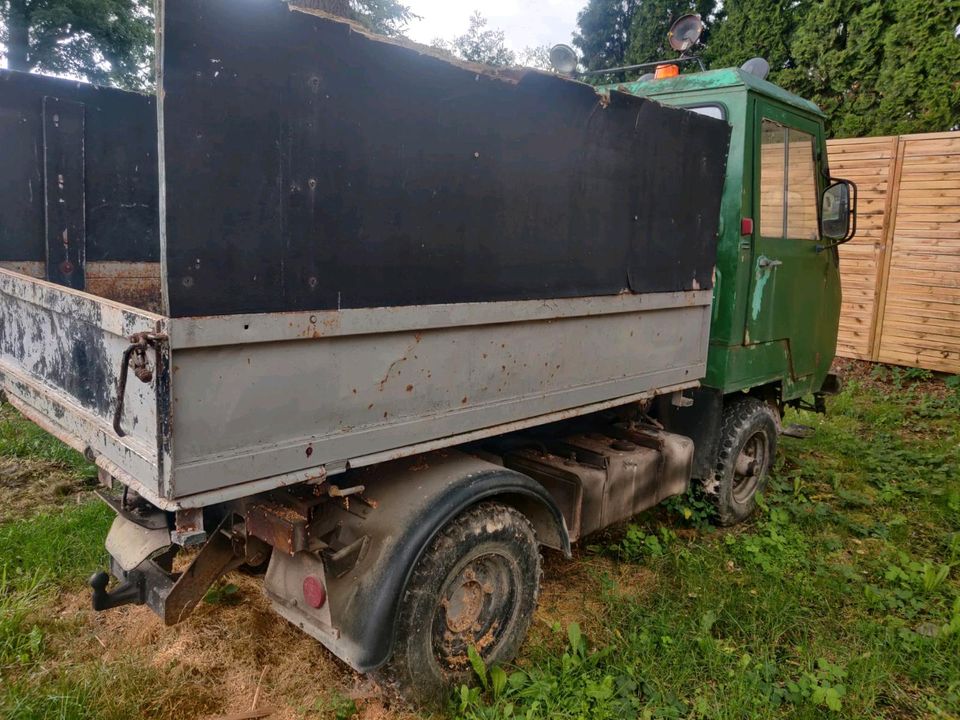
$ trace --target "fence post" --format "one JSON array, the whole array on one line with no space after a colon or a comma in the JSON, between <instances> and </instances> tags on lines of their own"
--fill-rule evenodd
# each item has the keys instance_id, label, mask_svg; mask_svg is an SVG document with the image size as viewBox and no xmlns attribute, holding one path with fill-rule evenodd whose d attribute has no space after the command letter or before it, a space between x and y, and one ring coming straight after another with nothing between
<instances>
[{"instance_id":1,"label":"fence post","mask_svg":"<svg viewBox=\"0 0 960 720\"><path fill-rule=\"evenodd\" d=\"M893 252L900 188L906 141L903 136L894 136L892 140L893 148L884 214L884 224L882 238L882 254L875 285L874 315L870 331L870 360L878 361L882 339L884 318L886 307L887 291Z\"/></svg>"}]
</instances>

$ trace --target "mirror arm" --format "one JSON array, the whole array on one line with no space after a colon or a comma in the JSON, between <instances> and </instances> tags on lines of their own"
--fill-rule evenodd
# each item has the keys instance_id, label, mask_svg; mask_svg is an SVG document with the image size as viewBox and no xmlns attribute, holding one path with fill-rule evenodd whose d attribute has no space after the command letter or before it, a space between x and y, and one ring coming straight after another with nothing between
<instances>
[{"instance_id":1,"label":"mirror arm","mask_svg":"<svg viewBox=\"0 0 960 720\"><path fill-rule=\"evenodd\" d=\"M852 236L849 236L841 240L837 241L830 244L825 245L817 244L815 247L815 251L818 253L838 247L852 240Z\"/></svg>"}]
</instances>

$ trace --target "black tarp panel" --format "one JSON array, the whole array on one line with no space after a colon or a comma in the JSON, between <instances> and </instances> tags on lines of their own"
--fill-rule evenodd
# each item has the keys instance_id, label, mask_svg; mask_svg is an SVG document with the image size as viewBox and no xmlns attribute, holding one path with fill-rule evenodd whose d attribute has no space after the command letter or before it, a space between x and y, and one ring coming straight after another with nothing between
<instances>
[{"instance_id":1,"label":"black tarp panel","mask_svg":"<svg viewBox=\"0 0 960 720\"><path fill-rule=\"evenodd\" d=\"M43 104L44 171L46 259L46 279L81 291L84 287L85 241L85 129L84 125L85 109L84 104L52 97L44 97Z\"/></svg>"},{"instance_id":2,"label":"black tarp panel","mask_svg":"<svg viewBox=\"0 0 960 720\"><path fill-rule=\"evenodd\" d=\"M589 86L534 71L500 77L365 35L340 22L290 10L279 0L165 0L163 101L170 311L173 316L565 297L710 288L729 133L726 123L617 93L606 105Z\"/></svg>"},{"instance_id":3,"label":"black tarp panel","mask_svg":"<svg viewBox=\"0 0 960 720\"><path fill-rule=\"evenodd\" d=\"M60 163L75 177L84 177L82 214L73 206L71 218L62 218L67 223L83 222L77 230L85 245L85 261L159 261L156 105L152 97L72 81L4 70L0 70L0 146L3 160L0 169L0 261L46 261L48 190L59 192L58 177L46 177L45 162ZM47 116L50 144L60 148L49 154L44 146L45 97L51 109ZM55 126L53 117L58 103L64 107L64 133ZM56 221L50 228L62 236ZM73 133L67 145L62 145L68 132ZM66 192L75 193L76 187L65 187ZM76 203L77 194L65 199Z\"/></svg>"}]
</instances>

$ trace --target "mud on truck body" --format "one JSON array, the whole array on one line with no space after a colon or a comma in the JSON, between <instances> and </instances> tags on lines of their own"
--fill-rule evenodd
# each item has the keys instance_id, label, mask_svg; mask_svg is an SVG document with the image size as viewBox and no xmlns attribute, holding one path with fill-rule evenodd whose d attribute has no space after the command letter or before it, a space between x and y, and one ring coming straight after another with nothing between
<instances>
[{"instance_id":1,"label":"mud on truck body","mask_svg":"<svg viewBox=\"0 0 960 720\"><path fill-rule=\"evenodd\" d=\"M377 672L419 699L435 696L468 673L467 648L474 645L487 663L509 660L525 637L540 589L540 545L571 555L571 543L702 483L727 524L747 517L772 465L783 407L829 391L840 302L836 246L850 231L848 185L830 182L821 116L815 107L740 69L599 88L538 71L496 70L452 61L421 47L372 37L346 23L269 0L167 0L159 4L157 98L0 71L0 140L21 149L3 169L0 221L0 384L12 405L95 462L116 519L106 540L112 566L91 579L95 609L146 603L169 625L184 619L218 577L242 565L266 566L265 591L279 615L311 634L359 672Z\"/></svg>"}]
</instances>

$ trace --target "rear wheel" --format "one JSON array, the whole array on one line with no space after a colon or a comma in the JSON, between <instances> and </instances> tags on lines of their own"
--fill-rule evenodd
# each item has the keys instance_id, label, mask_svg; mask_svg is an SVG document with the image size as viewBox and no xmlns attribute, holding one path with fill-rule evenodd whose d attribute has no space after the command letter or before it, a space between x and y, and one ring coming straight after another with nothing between
<instances>
[{"instance_id":1,"label":"rear wheel","mask_svg":"<svg viewBox=\"0 0 960 720\"><path fill-rule=\"evenodd\" d=\"M720 447L714 485L708 494L716 504L720 523L727 526L741 522L752 514L756 506L756 496L765 489L776 455L779 419L775 410L765 402L753 397L743 397L735 400L725 407L722 420Z\"/></svg>"},{"instance_id":2,"label":"rear wheel","mask_svg":"<svg viewBox=\"0 0 960 720\"><path fill-rule=\"evenodd\" d=\"M394 655L380 675L410 700L420 703L433 703L445 700L452 686L469 680L473 676L467 650L473 646L487 665L509 661L516 654L529 628L538 596L541 570L539 550L532 525L521 513L505 505L487 502L469 509L446 526L432 542L418 562L401 601Z\"/></svg>"}]
</instances>

